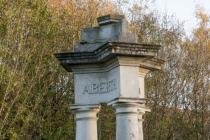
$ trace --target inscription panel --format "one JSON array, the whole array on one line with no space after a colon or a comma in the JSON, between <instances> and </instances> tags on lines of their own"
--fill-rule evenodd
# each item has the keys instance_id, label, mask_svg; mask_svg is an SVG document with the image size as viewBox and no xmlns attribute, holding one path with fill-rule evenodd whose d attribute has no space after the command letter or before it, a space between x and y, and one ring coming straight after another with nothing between
<instances>
[{"instance_id":1,"label":"inscription panel","mask_svg":"<svg viewBox=\"0 0 210 140\"><path fill-rule=\"evenodd\" d=\"M118 66L117 68L115 68L110 71L106 72L94 73L76 74L74 75L75 83L75 103L78 104L93 104L106 103L110 101L119 96L120 92L119 84L120 84L119 79L119 75L120 75Z\"/></svg>"},{"instance_id":2,"label":"inscription panel","mask_svg":"<svg viewBox=\"0 0 210 140\"><path fill-rule=\"evenodd\" d=\"M107 94L115 90L117 90L117 80L115 79L111 79L113 80L105 81L101 81L97 83L95 83L87 84L84 88L83 94Z\"/></svg>"}]
</instances>

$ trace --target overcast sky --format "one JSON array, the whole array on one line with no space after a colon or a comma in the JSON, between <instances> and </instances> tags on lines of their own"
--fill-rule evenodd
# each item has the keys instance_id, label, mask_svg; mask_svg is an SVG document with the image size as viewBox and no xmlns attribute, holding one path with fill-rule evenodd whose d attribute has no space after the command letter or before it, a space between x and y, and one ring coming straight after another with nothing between
<instances>
[{"instance_id":1,"label":"overcast sky","mask_svg":"<svg viewBox=\"0 0 210 140\"><path fill-rule=\"evenodd\" d=\"M187 31L188 35L189 33L192 29L192 28L196 26L195 12L196 10L197 5L199 5L205 8L205 10L210 16L210 0L152 0L152 7L156 9L161 13L168 12L166 13L172 14L177 17L180 21L184 21L185 23L185 30Z\"/></svg>"}]
</instances>

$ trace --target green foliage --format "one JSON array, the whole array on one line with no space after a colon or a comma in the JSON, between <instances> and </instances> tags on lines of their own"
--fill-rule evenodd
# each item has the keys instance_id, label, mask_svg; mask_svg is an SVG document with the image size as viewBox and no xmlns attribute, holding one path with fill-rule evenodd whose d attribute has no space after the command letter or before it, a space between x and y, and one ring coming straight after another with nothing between
<instances>
[{"instance_id":1,"label":"green foliage","mask_svg":"<svg viewBox=\"0 0 210 140\"><path fill-rule=\"evenodd\" d=\"M115 124L116 126L115 119L116 119L115 116L114 110L110 107L104 104L102 104L101 108L101 112L100 110L99 114L98 127L100 128L98 133L99 137L100 140L114 140L115 138Z\"/></svg>"}]
</instances>

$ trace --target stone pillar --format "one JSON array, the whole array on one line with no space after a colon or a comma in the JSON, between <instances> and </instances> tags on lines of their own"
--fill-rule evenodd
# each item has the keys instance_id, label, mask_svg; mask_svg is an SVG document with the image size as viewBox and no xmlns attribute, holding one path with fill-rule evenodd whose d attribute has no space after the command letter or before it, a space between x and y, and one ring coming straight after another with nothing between
<instances>
[{"instance_id":1,"label":"stone pillar","mask_svg":"<svg viewBox=\"0 0 210 140\"><path fill-rule=\"evenodd\" d=\"M139 140L140 136L139 129L139 122L138 113L139 104L137 103L116 103L112 105L115 109L116 113L116 140Z\"/></svg>"},{"instance_id":2,"label":"stone pillar","mask_svg":"<svg viewBox=\"0 0 210 140\"><path fill-rule=\"evenodd\" d=\"M74 101L75 105L71 107L76 115L76 140L97 140L97 114L99 110L99 104L106 103L113 106L116 110L117 132L116 131L117 140L137 140L142 139L142 122L139 115L139 108L145 105L144 92L144 78L147 72L151 70L160 70L164 63L165 62L157 57L161 45L137 44L135 34L130 33L127 26L128 25L126 19L121 15L106 15L98 18L99 27L95 28L87 28L82 30L80 40L75 47L74 52L55 53L55 55L61 65L69 72L73 72L74 76Z\"/></svg>"},{"instance_id":3,"label":"stone pillar","mask_svg":"<svg viewBox=\"0 0 210 140\"><path fill-rule=\"evenodd\" d=\"M81 106L73 105L71 108L71 110L75 113L76 125L76 140L98 140L97 125L97 119L98 121L97 113L99 112L100 108L100 106L98 105L93 105Z\"/></svg>"}]
</instances>

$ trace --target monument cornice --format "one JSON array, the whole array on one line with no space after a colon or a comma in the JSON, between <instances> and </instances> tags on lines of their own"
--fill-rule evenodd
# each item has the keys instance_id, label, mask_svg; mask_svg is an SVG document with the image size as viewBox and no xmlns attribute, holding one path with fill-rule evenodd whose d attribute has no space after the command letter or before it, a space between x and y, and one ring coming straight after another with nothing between
<instances>
[{"instance_id":1,"label":"monument cornice","mask_svg":"<svg viewBox=\"0 0 210 140\"><path fill-rule=\"evenodd\" d=\"M139 57L142 58L149 58L151 62L155 60L155 63L163 63L163 60L155 58L157 57L157 54L161 46L160 45L156 45L140 44L136 43L118 42L108 42L106 43L97 49L92 52L74 52L56 53L55 55L56 57L59 61L62 66L68 71L72 71L70 67L68 66L72 65L70 66L85 64L98 64L109 61L111 59L115 58L119 56L129 56L129 58L134 57L135 57L135 59Z\"/></svg>"}]
</instances>

